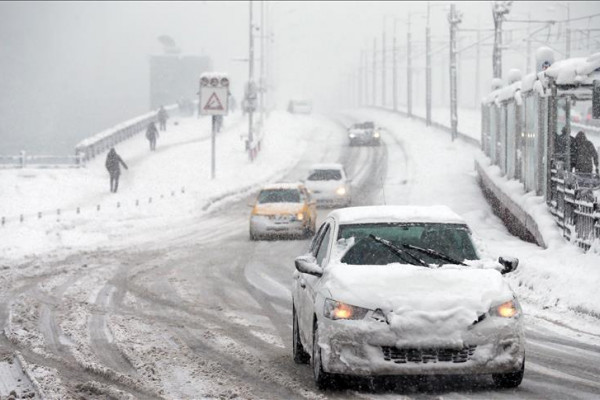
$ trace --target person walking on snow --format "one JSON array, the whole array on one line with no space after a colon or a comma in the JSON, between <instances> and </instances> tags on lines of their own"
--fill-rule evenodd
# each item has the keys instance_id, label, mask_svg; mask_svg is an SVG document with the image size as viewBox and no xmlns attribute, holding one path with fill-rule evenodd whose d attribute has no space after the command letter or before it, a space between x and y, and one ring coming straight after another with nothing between
<instances>
[{"instance_id":1,"label":"person walking on snow","mask_svg":"<svg viewBox=\"0 0 600 400\"><path fill-rule=\"evenodd\" d=\"M105 164L110 176L110 188L111 192L116 193L118 188L118 184L120 175L120 164L126 169L128 169L128 167L117 153L113 147L108 152Z\"/></svg>"},{"instance_id":2,"label":"person walking on snow","mask_svg":"<svg viewBox=\"0 0 600 400\"><path fill-rule=\"evenodd\" d=\"M585 173L594 173L594 165L596 174L598 174L599 162L598 154L592 142L587 139L583 131L579 131L574 139L571 143L571 167L575 169L576 172Z\"/></svg>"},{"instance_id":3,"label":"person walking on snow","mask_svg":"<svg viewBox=\"0 0 600 400\"><path fill-rule=\"evenodd\" d=\"M165 131L166 129L166 122L168 118L168 115L166 111L162 105L161 106L157 115L159 123L159 127L161 131Z\"/></svg>"},{"instance_id":4,"label":"person walking on snow","mask_svg":"<svg viewBox=\"0 0 600 400\"><path fill-rule=\"evenodd\" d=\"M146 133L146 137L149 141L151 151L155 151L156 145L156 141L159 135L159 133L154 122L150 122L147 129Z\"/></svg>"}]
</instances>

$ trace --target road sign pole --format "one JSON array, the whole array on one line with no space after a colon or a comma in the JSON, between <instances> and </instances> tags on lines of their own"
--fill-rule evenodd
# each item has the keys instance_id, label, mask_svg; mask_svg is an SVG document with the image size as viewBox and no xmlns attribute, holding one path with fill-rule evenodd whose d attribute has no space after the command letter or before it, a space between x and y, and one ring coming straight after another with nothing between
<instances>
[{"instance_id":1,"label":"road sign pole","mask_svg":"<svg viewBox=\"0 0 600 400\"><path fill-rule=\"evenodd\" d=\"M217 115L213 115L212 118L212 131L211 140L212 144L211 149L211 179L215 179L215 170L216 146L216 142L217 120Z\"/></svg>"}]
</instances>

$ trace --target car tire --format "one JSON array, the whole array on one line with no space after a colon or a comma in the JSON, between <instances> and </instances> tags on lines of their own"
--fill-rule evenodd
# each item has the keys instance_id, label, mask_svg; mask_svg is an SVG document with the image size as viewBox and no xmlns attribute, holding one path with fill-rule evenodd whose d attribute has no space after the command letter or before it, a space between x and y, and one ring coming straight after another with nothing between
<instances>
[{"instance_id":1,"label":"car tire","mask_svg":"<svg viewBox=\"0 0 600 400\"><path fill-rule=\"evenodd\" d=\"M514 388L518 387L521 383L523 379L524 373L525 362L523 362L521 369L515 372L499 374L492 374L492 378L497 388Z\"/></svg>"},{"instance_id":2,"label":"car tire","mask_svg":"<svg viewBox=\"0 0 600 400\"><path fill-rule=\"evenodd\" d=\"M305 351L300 339L297 316L295 309L293 306L293 359L296 364L308 364L310 360L310 355Z\"/></svg>"},{"instance_id":3,"label":"car tire","mask_svg":"<svg viewBox=\"0 0 600 400\"><path fill-rule=\"evenodd\" d=\"M321 350L318 344L319 333L318 332L318 324L316 320L315 320L313 336L312 363L314 380L316 385L319 390L325 390L333 388L336 384L334 375L326 372L323 369L321 357Z\"/></svg>"},{"instance_id":4,"label":"car tire","mask_svg":"<svg viewBox=\"0 0 600 400\"><path fill-rule=\"evenodd\" d=\"M252 230L250 230L249 235L249 237L251 241L255 241L258 240L257 236L254 234Z\"/></svg>"}]
</instances>

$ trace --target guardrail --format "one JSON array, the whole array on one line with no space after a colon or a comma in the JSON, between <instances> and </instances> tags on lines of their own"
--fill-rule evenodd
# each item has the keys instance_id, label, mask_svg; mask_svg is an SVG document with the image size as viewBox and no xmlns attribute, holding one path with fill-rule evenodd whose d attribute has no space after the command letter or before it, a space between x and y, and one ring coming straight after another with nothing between
<instances>
[{"instance_id":1,"label":"guardrail","mask_svg":"<svg viewBox=\"0 0 600 400\"><path fill-rule=\"evenodd\" d=\"M157 122L157 112L153 111L124 122L83 140L76 145L75 150L76 156L81 158L84 163L88 161L119 143L145 130L150 122ZM171 105L164 108L168 111L173 111L179 109L178 105Z\"/></svg>"},{"instance_id":2,"label":"guardrail","mask_svg":"<svg viewBox=\"0 0 600 400\"><path fill-rule=\"evenodd\" d=\"M21 151L19 155L0 156L0 168L23 168L27 167L42 168L78 168L84 165L83 160L81 155L69 156L41 155L28 155L25 151Z\"/></svg>"}]
</instances>

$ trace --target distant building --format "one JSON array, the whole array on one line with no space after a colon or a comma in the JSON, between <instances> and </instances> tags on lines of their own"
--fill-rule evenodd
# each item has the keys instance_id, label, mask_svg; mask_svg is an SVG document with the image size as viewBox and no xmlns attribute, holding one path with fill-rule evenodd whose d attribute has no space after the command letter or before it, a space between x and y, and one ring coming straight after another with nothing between
<instances>
[{"instance_id":1,"label":"distant building","mask_svg":"<svg viewBox=\"0 0 600 400\"><path fill-rule=\"evenodd\" d=\"M202 73L212 70L212 60L207 56L202 56L171 54L166 54L162 55L154 55L150 56L150 106L152 110L158 108L162 105L174 104L183 99L192 100L197 99L197 94L199 87L199 78Z\"/></svg>"}]
</instances>

